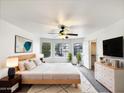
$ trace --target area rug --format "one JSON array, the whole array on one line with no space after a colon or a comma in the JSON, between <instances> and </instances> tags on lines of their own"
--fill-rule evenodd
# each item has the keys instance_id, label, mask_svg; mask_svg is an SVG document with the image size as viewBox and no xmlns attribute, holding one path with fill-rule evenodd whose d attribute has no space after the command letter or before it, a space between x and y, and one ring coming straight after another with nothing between
<instances>
[{"instance_id":1,"label":"area rug","mask_svg":"<svg viewBox=\"0 0 124 93\"><path fill-rule=\"evenodd\" d=\"M30 88L32 89L29 89L28 93L82 93L80 89L81 88L75 88L74 86L70 85L34 85Z\"/></svg>"},{"instance_id":2,"label":"area rug","mask_svg":"<svg viewBox=\"0 0 124 93\"><path fill-rule=\"evenodd\" d=\"M98 93L94 87L92 85L85 77L82 73L80 74L81 78L81 84L77 86L79 87L77 88L76 88L72 85L34 85L29 89L27 93Z\"/></svg>"}]
</instances>

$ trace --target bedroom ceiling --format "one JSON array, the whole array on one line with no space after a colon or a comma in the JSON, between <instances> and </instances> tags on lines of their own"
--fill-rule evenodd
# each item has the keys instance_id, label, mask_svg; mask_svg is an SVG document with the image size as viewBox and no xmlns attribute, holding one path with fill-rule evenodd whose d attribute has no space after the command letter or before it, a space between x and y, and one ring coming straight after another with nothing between
<instances>
[{"instance_id":1,"label":"bedroom ceiling","mask_svg":"<svg viewBox=\"0 0 124 93\"><path fill-rule=\"evenodd\" d=\"M57 19L66 21L69 20L73 20L68 22L70 23L68 24L73 24L80 25L76 27L72 29L71 28L71 32L77 33L79 34L78 38L80 37L84 37L98 30L106 27L124 18L124 0L0 0L0 17L5 20L17 26L30 32L34 34L36 34L42 37L57 38L57 35L50 35L46 33L53 32L58 32L60 31L56 30L53 29L57 29L57 25L54 23L58 21L59 20Z\"/></svg>"}]
</instances>

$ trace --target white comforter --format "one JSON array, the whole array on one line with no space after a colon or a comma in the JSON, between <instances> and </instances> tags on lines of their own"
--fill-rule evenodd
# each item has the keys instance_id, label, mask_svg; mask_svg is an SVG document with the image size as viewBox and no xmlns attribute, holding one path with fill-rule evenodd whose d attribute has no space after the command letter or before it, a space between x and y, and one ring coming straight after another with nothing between
<instances>
[{"instance_id":1,"label":"white comforter","mask_svg":"<svg viewBox=\"0 0 124 93\"><path fill-rule=\"evenodd\" d=\"M29 71L21 71L17 72L17 74L21 74L22 75L22 79L80 79L80 73L76 67L75 67L70 63L44 63L40 65L33 69Z\"/></svg>"}]
</instances>

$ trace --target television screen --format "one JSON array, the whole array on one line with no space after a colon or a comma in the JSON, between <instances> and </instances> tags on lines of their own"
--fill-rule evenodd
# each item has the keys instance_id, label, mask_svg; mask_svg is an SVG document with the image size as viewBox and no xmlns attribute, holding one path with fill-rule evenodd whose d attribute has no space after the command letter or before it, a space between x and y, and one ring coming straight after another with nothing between
<instances>
[{"instance_id":1,"label":"television screen","mask_svg":"<svg viewBox=\"0 0 124 93\"><path fill-rule=\"evenodd\" d=\"M121 57L123 57L123 37L119 37L115 38L106 40L103 41L103 55L108 56Z\"/></svg>"}]
</instances>

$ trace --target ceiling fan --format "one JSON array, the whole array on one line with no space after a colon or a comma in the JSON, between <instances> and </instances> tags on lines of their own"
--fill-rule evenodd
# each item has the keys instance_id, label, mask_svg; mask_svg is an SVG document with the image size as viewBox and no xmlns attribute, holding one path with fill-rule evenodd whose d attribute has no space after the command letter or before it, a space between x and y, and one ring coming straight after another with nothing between
<instances>
[{"instance_id":1,"label":"ceiling fan","mask_svg":"<svg viewBox=\"0 0 124 93\"><path fill-rule=\"evenodd\" d=\"M70 36L78 36L78 33L71 32L73 31L77 31L77 29L82 29L83 24L82 19L78 18L80 17L75 17L71 15L69 14L71 13L66 13L62 11L60 11L55 18L50 18L48 15L48 18L49 20L43 19L45 20L41 22L43 22L42 25L46 26L49 31L47 34L57 34L60 38L60 36L63 37L68 38ZM52 21L49 21L50 19Z\"/></svg>"},{"instance_id":2,"label":"ceiling fan","mask_svg":"<svg viewBox=\"0 0 124 93\"><path fill-rule=\"evenodd\" d=\"M59 34L57 35L62 36L66 39L68 39L70 35L71 36L78 36L78 34L73 33L69 33L69 27L68 27L64 25L60 25L58 26L60 30L58 33L51 33L53 32L47 34Z\"/></svg>"}]
</instances>

